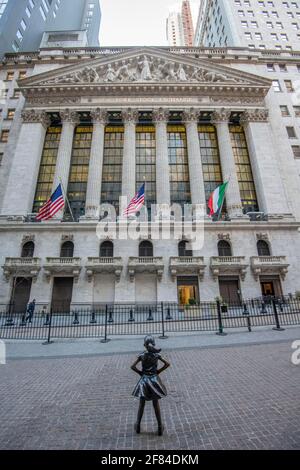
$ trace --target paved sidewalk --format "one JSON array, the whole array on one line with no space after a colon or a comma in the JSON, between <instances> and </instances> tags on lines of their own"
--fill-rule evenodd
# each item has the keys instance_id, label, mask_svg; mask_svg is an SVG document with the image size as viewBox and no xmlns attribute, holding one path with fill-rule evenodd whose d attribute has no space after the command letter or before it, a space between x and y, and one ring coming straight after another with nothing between
<instances>
[{"instance_id":1,"label":"paved sidewalk","mask_svg":"<svg viewBox=\"0 0 300 470\"><path fill-rule=\"evenodd\" d=\"M104 344L98 339L80 339L56 340L53 344L43 345L41 341L19 341L5 340L8 360L18 358L49 357L88 356L130 353L134 353L143 349L143 336L139 337L135 336L117 336L111 338L110 342ZM163 340L157 339L160 346L165 350L216 347L222 347L234 345L270 343L274 342L300 339L300 326L294 327L288 327L283 331L274 331L270 326L266 327L257 328L251 333L245 331L245 329L228 330L227 336L219 336L214 333L201 332L187 333L172 333L167 339Z\"/></svg>"},{"instance_id":2,"label":"paved sidewalk","mask_svg":"<svg viewBox=\"0 0 300 470\"><path fill-rule=\"evenodd\" d=\"M190 349L177 349L170 344L183 343L182 337L159 342L164 348L164 355L172 364L162 377L170 394L160 402L166 430L162 437L155 435L156 425L151 404L147 404L141 435L136 435L133 430L138 402L130 396L138 377L129 369L136 353L111 354L106 349L104 354L77 357L33 358L9 360L6 366L0 366L0 449L155 449L300 449L300 402L299 398L300 366L294 366L291 362L291 339L283 335L300 339L299 329L289 329L282 333L262 331L248 337L261 341L272 336L278 340L263 344L231 345L225 342L234 340L234 333L227 337L218 338L218 347L205 344L209 335L200 335L185 337L185 346ZM140 341L119 339L105 345L94 343L97 348L129 348L140 350ZM56 349L73 346L67 343L44 346L44 351L53 354ZM90 342L81 342L80 348L87 349ZM235 339L241 341L241 335L237 332ZM203 347L193 347L196 342ZM43 346L30 344L34 348Z\"/></svg>"}]
</instances>

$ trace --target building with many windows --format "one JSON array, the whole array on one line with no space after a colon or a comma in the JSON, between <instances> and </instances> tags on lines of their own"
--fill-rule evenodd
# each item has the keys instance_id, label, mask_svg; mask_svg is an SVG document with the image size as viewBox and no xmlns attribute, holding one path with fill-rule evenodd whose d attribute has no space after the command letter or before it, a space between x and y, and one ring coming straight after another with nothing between
<instances>
[{"instance_id":1,"label":"building with many windows","mask_svg":"<svg viewBox=\"0 0 300 470\"><path fill-rule=\"evenodd\" d=\"M21 311L30 297L47 308L68 310L81 303L89 305L110 302L134 302L179 301L182 305L194 301L210 301L220 296L229 302L266 295L288 294L299 290L300 164L300 109L294 89L300 75L300 52L251 51L247 49L163 48L131 48L99 49L50 47L39 54L8 55L0 70L0 78L5 81L7 91L0 122L0 150L2 161L0 169L0 262L3 274L0 280L0 303L7 304L13 300L16 311ZM120 196L128 202L145 180L146 184L146 206L159 205L154 217L160 234L167 220L166 211L170 204L178 204L170 213L170 236L164 239L146 229L127 239L99 229L112 220L113 209L121 217ZM204 217L204 245L195 248L191 243L191 234L185 228L178 237L173 234L177 223L188 221L194 226L196 208L206 204L211 192L225 180L230 180L221 218L217 221ZM73 221L68 205L50 221L37 223L34 216L60 181L64 185L73 215ZM176 212L178 208L187 207L184 219Z\"/></svg>"},{"instance_id":2,"label":"building with many windows","mask_svg":"<svg viewBox=\"0 0 300 470\"><path fill-rule=\"evenodd\" d=\"M216 47L230 46L239 47L247 47L251 49L271 49L279 51L286 51L299 50L300 46L300 1L264 0L201 0L194 42L195 46Z\"/></svg>"},{"instance_id":3,"label":"building with many windows","mask_svg":"<svg viewBox=\"0 0 300 470\"><path fill-rule=\"evenodd\" d=\"M173 11L169 15L167 19L166 25L166 29L168 42L170 46L185 46L189 47L193 46L194 38L194 29L192 15L189 0L183 0L181 7L181 13Z\"/></svg>"},{"instance_id":4,"label":"building with many windows","mask_svg":"<svg viewBox=\"0 0 300 470\"><path fill-rule=\"evenodd\" d=\"M87 31L86 42L82 45L99 46L99 33L101 18L101 13L99 0L28 0L20 2L19 0L0 0L0 58L4 53L24 51L34 51L39 49L43 34L47 31ZM52 42L59 42L59 39L53 35Z\"/></svg>"}]
</instances>

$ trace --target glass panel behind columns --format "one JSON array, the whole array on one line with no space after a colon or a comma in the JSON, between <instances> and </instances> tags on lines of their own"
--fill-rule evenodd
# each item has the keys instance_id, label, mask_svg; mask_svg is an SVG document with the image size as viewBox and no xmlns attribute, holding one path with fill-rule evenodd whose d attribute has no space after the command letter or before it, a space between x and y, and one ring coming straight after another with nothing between
<instances>
[{"instance_id":1,"label":"glass panel behind columns","mask_svg":"<svg viewBox=\"0 0 300 470\"><path fill-rule=\"evenodd\" d=\"M87 185L89 165L93 127L91 126L77 126L74 135L72 151L70 171L68 187L68 197L75 221L85 214L85 205ZM65 211L67 216L70 215L68 205L66 205Z\"/></svg>"},{"instance_id":2,"label":"glass panel behind columns","mask_svg":"<svg viewBox=\"0 0 300 470\"><path fill-rule=\"evenodd\" d=\"M219 149L217 135L215 126L209 124L205 125L199 125L198 128L199 142L200 144L204 183L206 200L207 204L211 194L218 186L222 184L223 180L220 159ZM221 211L226 214L226 200Z\"/></svg>"},{"instance_id":3,"label":"glass panel behind columns","mask_svg":"<svg viewBox=\"0 0 300 470\"><path fill-rule=\"evenodd\" d=\"M168 145L169 163L170 179L171 203L175 203L179 204L183 207L186 204L191 204L190 180L189 177L188 152L187 147L186 130L184 125L168 125Z\"/></svg>"},{"instance_id":4,"label":"glass panel behind columns","mask_svg":"<svg viewBox=\"0 0 300 470\"><path fill-rule=\"evenodd\" d=\"M148 210L151 210L151 204L156 204L156 140L155 127L151 125L136 126L136 190L138 191L144 182L146 183L145 188L145 199Z\"/></svg>"},{"instance_id":5,"label":"glass panel behind columns","mask_svg":"<svg viewBox=\"0 0 300 470\"><path fill-rule=\"evenodd\" d=\"M48 128L45 139L44 146L41 158L40 168L37 183L36 191L33 206L32 213L37 213L42 205L48 200L52 192L52 188L55 172L58 149L61 136L61 126L56 127L52 126Z\"/></svg>"},{"instance_id":6,"label":"glass panel behind columns","mask_svg":"<svg viewBox=\"0 0 300 470\"><path fill-rule=\"evenodd\" d=\"M246 139L242 126L236 125L230 125L229 127L233 152L235 160L237 174L240 192L243 208L245 213L249 212L258 211L259 209L255 187Z\"/></svg>"},{"instance_id":7,"label":"glass panel behind columns","mask_svg":"<svg viewBox=\"0 0 300 470\"><path fill-rule=\"evenodd\" d=\"M122 164L123 156L124 134L124 126L115 126L111 125L106 127L105 134L103 165L102 177L101 196L101 204L110 204L114 206L118 215L119 207L119 197L121 196L122 186Z\"/></svg>"}]
</instances>

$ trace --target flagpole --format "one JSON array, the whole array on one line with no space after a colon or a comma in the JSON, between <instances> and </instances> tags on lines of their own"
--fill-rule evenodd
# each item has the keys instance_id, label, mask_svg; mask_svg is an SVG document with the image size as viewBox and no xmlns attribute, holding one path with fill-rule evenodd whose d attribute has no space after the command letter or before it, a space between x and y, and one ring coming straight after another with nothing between
<instances>
[{"instance_id":1,"label":"flagpole","mask_svg":"<svg viewBox=\"0 0 300 470\"><path fill-rule=\"evenodd\" d=\"M67 202L68 207L72 218L73 222L75 222L74 216L68 199L67 194L64 187L61 179L59 178L60 183L63 190L64 195Z\"/></svg>"}]
</instances>

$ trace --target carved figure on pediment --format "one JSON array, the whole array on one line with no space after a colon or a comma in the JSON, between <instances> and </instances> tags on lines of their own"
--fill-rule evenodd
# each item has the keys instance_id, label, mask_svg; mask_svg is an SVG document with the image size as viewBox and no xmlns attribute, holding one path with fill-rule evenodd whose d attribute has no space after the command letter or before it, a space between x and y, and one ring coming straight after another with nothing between
<instances>
[{"instance_id":1,"label":"carved figure on pediment","mask_svg":"<svg viewBox=\"0 0 300 470\"><path fill-rule=\"evenodd\" d=\"M180 81L187 81L187 75L184 68L182 64L180 64L177 72L177 76Z\"/></svg>"},{"instance_id":2,"label":"carved figure on pediment","mask_svg":"<svg viewBox=\"0 0 300 470\"><path fill-rule=\"evenodd\" d=\"M81 81L87 82L90 83L99 82L100 80L100 78L97 72L93 67L87 67L89 66L85 67L81 74Z\"/></svg>"},{"instance_id":3,"label":"carved figure on pediment","mask_svg":"<svg viewBox=\"0 0 300 470\"><path fill-rule=\"evenodd\" d=\"M200 81L200 82L204 80L203 74L203 70L199 68L195 68L190 78L191 81Z\"/></svg>"},{"instance_id":4,"label":"carved figure on pediment","mask_svg":"<svg viewBox=\"0 0 300 470\"><path fill-rule=\"evenodd\" d=\"M150 64L146 56L143 56L143 60L137 64L142 68L140 77L141 81L143 81L152 80L152 76L150 66Z\"/></svg>"},{"instance_id":5,"label":"carved figure on pediment","mask_svg":"<svg viewBox=\"0 0 300 470\"><path fill-rule=\"evenodd\" d=\"M171 62L169 63L168 64L168 74L167 72L166 80L170 80L177 81L177 75L175 71L175 64Z\"/></svg>"},{"instance_id":6,"label":"carved figure on pediment","mask_svg":"<svg viewBox=\"0 0 300 470\"><path fill-rule=\"evenodd\" d=\"M109 64L104 78L104 81L108 82L112 82L116 80L117 76L117 74L111 64Z\"/></svg>"},{"instance_id":7,"label":"carved figure on pediment","mask_svg":"<svg viewBox=\"0 0 300 470\"><path fill-rule=\"evenodd\" d=\"M123 59L121 67L120 66L116 73L116 78L121 81L129 80L132 81L136 81L137 78L135 73L130 70L128 65Z\"/></svg>"},{"instance_id":8,"label":"carved figure on pediment","mask_svg":"<svg viewBox=\"0 0 300 470\"><path fill-rule=\"evenodd\" d=\"M221 82L231 81L235 81L235 80L224 75L220 73L217 73L213 71L204 71L203 74L204 79L207 81L214 82L218 82L223 81Z\"/></svg>"},{"instance_id":9,"label":"carved figure on pediment","mask_svg":"<svg viewBox=\"0 0 300 470\"><path fill-rule=\"evenodd\" d=\"M165 78L165 74L166 62L164 61L158 60L157 64L152 75L153 76L153 80L161 81L162 80Z\"/></svg>"}]
</instances>

